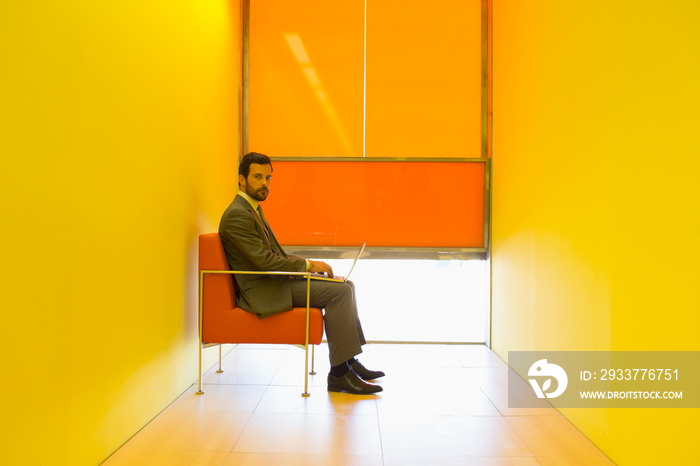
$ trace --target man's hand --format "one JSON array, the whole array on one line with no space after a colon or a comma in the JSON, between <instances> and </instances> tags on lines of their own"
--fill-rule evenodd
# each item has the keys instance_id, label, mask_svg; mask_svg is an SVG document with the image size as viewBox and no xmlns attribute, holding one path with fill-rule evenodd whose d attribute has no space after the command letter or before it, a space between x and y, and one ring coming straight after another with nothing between
<instances>
[{"instance_id":1,"label":"man's hand","mask_svg":"<svg viewBox=\"0 0 700 466\"><path fill-rule=\"evenodd\" d=\"M315 273L322 273L320 274L326 273L330 279L334 277L332 269L327 263L320 261L316 261L308 260L311 264L310 272Z\"/></svg>"}]
</instances>

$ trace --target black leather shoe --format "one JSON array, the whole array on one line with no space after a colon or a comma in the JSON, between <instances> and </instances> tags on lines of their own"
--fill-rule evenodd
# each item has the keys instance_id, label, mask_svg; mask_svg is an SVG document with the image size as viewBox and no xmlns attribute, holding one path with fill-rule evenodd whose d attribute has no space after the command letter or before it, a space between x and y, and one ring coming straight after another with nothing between
<instances>
[{"instance_id":1,"label":"black leather shoe","mask_svg":"<svg viewBox=\"0 0 700 466\"><path fill-rule=\"evenodd\" d=\"M350 369L344 376L336 377L329 374L328 377L328 391L337 392L345 392L353 394L368 395L383 391L381 386L369 384L365 382L356 374Z\"/></svg>"},{"instance_id":2,"label":"black leather shoe","mask_svg":"<svg viewBox=\"0 0 700 466\"><path fill-rule=\"evenodd\" d=\"M372 371L366 368L356 359L355 362L350 365L351 369L364 380L373 380L385 376L385 373L381 371Z\"/></svg>"}]
</instances>

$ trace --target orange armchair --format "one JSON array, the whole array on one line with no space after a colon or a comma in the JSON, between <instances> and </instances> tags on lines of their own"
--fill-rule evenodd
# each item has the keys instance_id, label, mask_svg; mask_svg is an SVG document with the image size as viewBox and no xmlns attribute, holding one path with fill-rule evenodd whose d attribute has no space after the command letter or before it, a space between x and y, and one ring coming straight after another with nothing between
<instances>
[{"instance_id":1,"label":"orange armchair","mask_svg":"<svg viewBox=\"0 0 700 466\"><path fill-rule=\"evenodd\" d=\"M308 297L306 307L298 307L263 319L236 306L233 274L277 274L304 277L310 283L309 273L232 271L229 268L221 241L217 233L199 235L199 387L198 394L203 394L202 385L202 352L204 347L229 343L284 344L303 345L305 349L305 379L303 396L308 396L308 344L319 345L323 334L323 316L320 309L309 307Z\"/></svg>"}]
</instances>

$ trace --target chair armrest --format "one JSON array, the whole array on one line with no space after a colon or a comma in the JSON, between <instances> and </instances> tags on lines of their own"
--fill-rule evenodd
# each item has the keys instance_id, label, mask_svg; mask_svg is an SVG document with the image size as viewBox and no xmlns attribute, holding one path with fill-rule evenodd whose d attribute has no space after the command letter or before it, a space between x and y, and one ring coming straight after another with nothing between
<instances>
[{"instance_id":1,"label":"chair armrest","mask_svg":"<svg viewBox=\"0 0 700 466\"><path fill-rule=\"evenodd\" d=\"M219 270L200 270L200 275L209 274L241 274L264 275L279 275L296 276L308 278L311 274L311 272L291 272L269 271L241 271Z\"/></svg>"},{"instance_id":2,"label":"chair armrest","mask_svg":"<svg viewBox=\"0 0 700 466\"><path fill-rule=\"evenodd\" d=\"M310 308L310 292L311 272L291 272L269 271L242 271L220 270L215 270L199 269L199 282L200 320L201 322L202 305L203 293L205 281L203 277L207 274L234 275L238 274L259 275L277 275L284 276L305 278L307 283L307 316Z\"/></svg>"}]
</instances>

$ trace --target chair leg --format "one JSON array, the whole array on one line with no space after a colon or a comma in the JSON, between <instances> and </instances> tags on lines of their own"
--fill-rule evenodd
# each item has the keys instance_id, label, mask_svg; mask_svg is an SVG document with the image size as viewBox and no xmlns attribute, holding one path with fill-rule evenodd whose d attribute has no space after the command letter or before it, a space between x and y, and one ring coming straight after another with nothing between
<instances>
[{"instance_id":1,"label":"chair leg","mask_svg":"<svg viewBox=\"0 0 700 466\"><path fill-rule=\"evenodd\" d=\"M311 370L310 374L312 375L316 375L315 368L314 370L315 360L315 345L312 345L311 365Z\"/></svg>"},{"instance_id":2,"label":"chair leg","mask_svg":"<svg viewBox=\"0 0 700 466\"><path fill-rule=\"evenodd\" d=\"M203 389L202 388L202 361L203 345L200 338L199 345L199 360L198 381L198 390L195 394L201 395L205 393Z\"/></svg>"},{"instance_id":3,"label":"chair leg","mask_svg":"<svg viewBox=\"0 0 700 466\"><path fill-rule=\"evenodd\" d=\"M198 385L198 390L196 393L199 395L204 394L204 390L202 388L202 367L203 345L203 330L202 326L203 308L203 295L202 291L204 286L204 274L200 269L199 276L199 294L198 301L199 299L198 312L198 331L199 353Z\"/></svg>"},{"instance_id":4,"label":"chair leg","mask_svg":"<svg viewBox=\"0 0 700 466\"><path fill-rule=\"evenodd\" d=\"M304 384L304 392L302 393L302 397L308 397L311 395L308 391L308 345L309 347L308 342L305 346L305 364L304 375L305 379Z\"/></svg>"},{"instance_id":5,"label":"chair leg","mask_svg":"<svg viewBox=\"0 0 700 466\"><path fill-rule=\"evenodd\" d=\"M308 348L309 344L310 322L310 282L311 282L309 273L307 273L306 278L307 283L306 302L306 312L305 335L305 361L304 378L305 376L304 392L302 393L302 397L309 397L310 393L308 391Z\"/></svg>"},{"instance_id":6,"label":"chair leg","mask_svg":"<svg viewBox=\"0 0 700 466\"><path fill-rule=\"evenodd\" d=\"M219 367L217 371L215 372L219 373L223 373L224 372L222 368L222 346L220 343L219 348Z\"/></svg>"}]
</instances>

